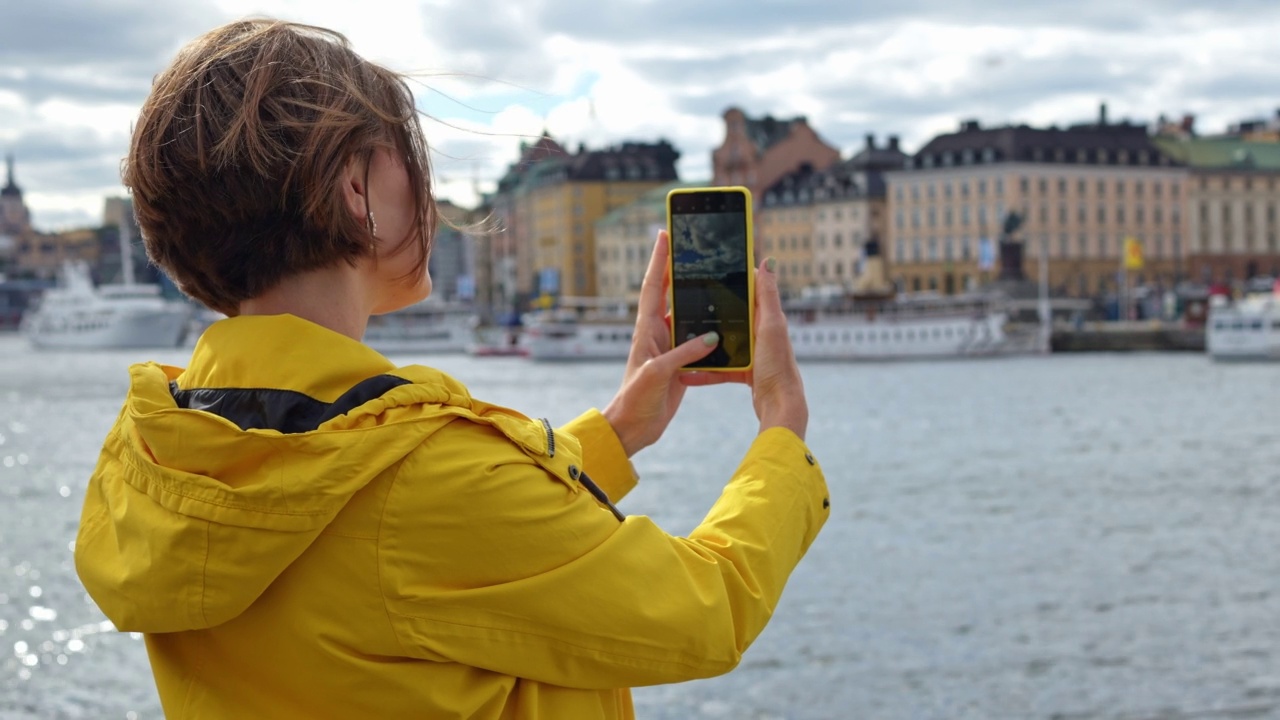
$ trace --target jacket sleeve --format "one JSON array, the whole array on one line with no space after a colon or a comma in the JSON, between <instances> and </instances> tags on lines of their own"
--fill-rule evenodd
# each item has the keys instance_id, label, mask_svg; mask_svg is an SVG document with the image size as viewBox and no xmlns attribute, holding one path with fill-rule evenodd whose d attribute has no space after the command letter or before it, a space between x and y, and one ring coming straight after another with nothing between
<instances>
[{"instance_id":1,"label":"jacket sleeve","mask_svg":"<svg viewBox=\"0 0 1280 720\"><path fill-rule=\"evenodd\" d=\"M687 538L671 537L646 517L634 516L620 522L574 482L520 451L493 428L457 420L434 435L404 463L387 500L380 541L380 572L387 609L406 656L461 664L566 687L600 689L674 682L720 674L731 670L768 621L789 576L829 515L825 480L800 439L788 430L773 429L759 435L706 518Z\"/></svg>"},{"instance_id":2,"label":"jacket sleeve","mask_svg":"<svg viewBox=\"0 0 1280 720\"><path fill-rule=\"evenodd\" d=\"M577 438L581 444L583 456L583 469L606 494L613 503L617 503L637 485L638 477L613 428L598 410L591 409L560 428L564 432Z\"/></svg>"}]
</instances>

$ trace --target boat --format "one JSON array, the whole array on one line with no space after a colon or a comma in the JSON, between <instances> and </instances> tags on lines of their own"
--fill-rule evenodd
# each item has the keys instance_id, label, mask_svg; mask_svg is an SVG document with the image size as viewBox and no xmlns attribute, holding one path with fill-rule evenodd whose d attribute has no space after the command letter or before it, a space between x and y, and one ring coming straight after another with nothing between
<instances>
[{"instance_id":1,"label":"boat","mask_svg":"<svg viewBox=\"0 0 1280 720\"><path fill-rule=\"evenodd\" d=\"M1280 361L1280 280L1273 282L1270 291L1258 291L1258 282L1242 297L1234 302L1222 295L1213 295L1210 303L1206 334L1206 350L1212 359L1220 361Z\"/></svg>"},{"instance_id":2,"label":"boat","mask_svg":"<svg viewBox=\"0 0 1280 720\"><path fill-rule=\"evenodd\" d=\"M999 297L974 294L965 296L947 296L925 295L905 298L873 299L845 296L810 298L789 302L785 306L793 349L798 360L885 360L991 356L1030 351L1035 342L1023 334L1007 332L1007 315L998 309Z\"/></svg>"},{"instance_id":3,"label":"boat","mask_svg":"<svg viewBox=\"0 0 1280 720\"><path fill-rule=\"evenodd\" d=\"M526 357L530 353L524 339L522 326L491 326L477 326L473 332L472 339L467 348L467 353L474 357Z\"/></svg>"},{"instance_id":4,"label":"boat","mask_svg":"<svg viewBox=\"0 0 1280 720\"><path fill-rule=\"evenodd\" d=\"M463 354L473 342L473 329L476 324L476 313L469 305L441 301L429 298L399 310L370 318L363 339L365 344L383 354Z\"/></svg>"},{"instance_id":5,"label":"boat","mask_svg":"<svg viewBox=\"0 0 1280 720\"><path fill-rule=\"evenodd\" d=\"M1013 329L1006 309L1007 299L1000 291L978 291L955 295L932 293L899 294L887 278L877 239L864 245L863 270L849 292L842 288L816 289L784 304L792 344L797 360L887 360L980 357L1047 352L1048 338L1042 327Z\"/></svg>"},{"instance_id":6,"label":"boat","mask_svg":"<svg viewBox=\"0 0 1280 720\"><path fill-rule=\"evenodd\" d=\"M33 347L41 349L92 349L171 348L180 346L192 308L187 302L164 299L158 285L133 282L127 271L124 284L94 286L87 263L83 261L69 261L62 266L57 286L45 291L34 308L25 313L21 322L21 330Z\"/></svg>"},{"instance_id":7,"label":"boat","mask_svg":"<svg viewBox=\"0 0 1280 720\"><path fill-rule=\"evenodd\" d=\"M536 361L582 361L625 360L629 355L634 327L634 311L626 300L613 298L575 297L564 297L525 314L522 319L525 326L524 341L528 357Z\"/></svg>"}]
</instances>

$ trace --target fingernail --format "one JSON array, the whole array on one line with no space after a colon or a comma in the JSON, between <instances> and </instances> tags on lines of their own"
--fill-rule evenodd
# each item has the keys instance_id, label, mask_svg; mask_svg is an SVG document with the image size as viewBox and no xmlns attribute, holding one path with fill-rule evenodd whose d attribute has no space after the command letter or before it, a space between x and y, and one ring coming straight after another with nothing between
<instances>
[{"instance_id":1,"label":"fingernail","mask_svg":"<svg viewBox=\"0 0 1280 720\"><path fill-rule=\"evenodd\" d=\"M718 333L713 331L703 336L703 341L706 346L711 347L715 346L719 342L719 337Z\"/></svg>"},{"instance_id":2,"label":"fingernail","mask_svg":"<svg viewBox=\"0 0 1280 720\"><path fill-rule=\"evenodd\" d=\"M776 258L768 258L765 263L766 269L771 273L775 273L776 263Z\"/></svg>"}]
</instances>

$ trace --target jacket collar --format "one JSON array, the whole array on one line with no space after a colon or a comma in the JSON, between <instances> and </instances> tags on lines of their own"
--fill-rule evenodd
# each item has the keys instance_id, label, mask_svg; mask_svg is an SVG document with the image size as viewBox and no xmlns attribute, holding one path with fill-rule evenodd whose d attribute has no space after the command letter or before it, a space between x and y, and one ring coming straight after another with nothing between
<instances>
[{"instance_id":1,"label":"jacket collar","mask_svg":"<svg viewBox=\"0 0 1280 720\"><path fill-rule=\"evenodd\" d=\"M178 376L177 383L181 390L205 388L272 388L299 392L326 403L333 402L358 383L368 378L395 371L395 364L362 343L299 317L287 315L241 316L217 321L205 330L195 347L189 367Z\"/></svg>"}]
</instances>

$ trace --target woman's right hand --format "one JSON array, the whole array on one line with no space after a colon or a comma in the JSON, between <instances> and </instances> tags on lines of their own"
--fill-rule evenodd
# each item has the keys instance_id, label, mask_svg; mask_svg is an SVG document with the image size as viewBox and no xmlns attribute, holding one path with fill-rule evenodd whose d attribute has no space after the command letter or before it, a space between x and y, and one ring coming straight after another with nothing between
<instances>
[{"instance_id":1,"label":"woman's right hand","mask_svg":"<svg viewBox=\"0 0 1280 720\"><path fill-rule=\"evenodd\" d=\"M774 268L776 261L771 258L766 260L756 272L755 344L752 370L735 373L707 372L685 373L680 380L687 385L710 385L731 382L745 383L752 388L753 404L762 432L773 427L787 427L803 440L807 429L808 409L801 377L788 334L786 318L783 312Z\"/></svg>"}]
</instances>

